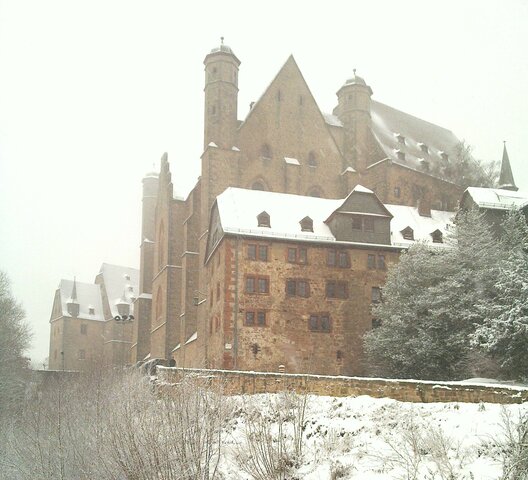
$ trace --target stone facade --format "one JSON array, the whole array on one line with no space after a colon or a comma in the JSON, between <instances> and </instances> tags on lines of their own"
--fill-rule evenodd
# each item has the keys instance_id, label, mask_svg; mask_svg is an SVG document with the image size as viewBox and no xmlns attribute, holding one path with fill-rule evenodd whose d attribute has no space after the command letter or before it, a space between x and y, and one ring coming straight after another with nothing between
<instances>
[{"instance_id":1,"label":"stone facade","mask_svg":"<svg viewBox=\"0 0 528 480\"><path fill-rule=\"evenodd\" d=\"M461 187L444 179L443 172L459 141L451 132L372 100L372 90L361 77L354 74L337 92L337 105L332 114L321 113L294 58L288 59L243 121L238 119L238 77L240 62L229 47L222 45L205 56L204 150L201 159L201 176L185 201L174 196L169 163L166 153L162 159L155 200L143 212L143 223L155 225L147 238L155 243L149 252L142 246L140 271L144 284L135 305L137 317L134 346L131 350L131 362L149 357L174 358L178 365L273 370L282 364L292 371L358 374L362 372L361 336L372 324L371 308L372 286L383 286L385 272L365 268L365 255L369 252L376 256L382 252L388 263L396 261L399 250L390 245L346 247L353 268L336 271L325 264L328 245L310 244L307 265L290 264L284 254L291 242L266 240L270 256L268 262L248 261L246 249L253 240L246 236L226 235L211 258L206 258L207 244L213 234L211 217L216 198L229 187L235 187L335 199L344 198L359 184L371 189L383 203L412 206L425 218L435 209L454 211L462 192ZM285 294L285 283L288 278L303 279L310 285L310 298L288 298ZM245 292L245 278L249 275L268 277L270 293L266 295L250 295ZM330 279L349 283L349 297L343 301L325 298L325 282ZM329 312L331 333L313 332L308 329L310 314ZM247 311L266 311L266 327L246 327L244 323ZM148 235L143 231L142 245Z\"/></svg>"}]
</instances>

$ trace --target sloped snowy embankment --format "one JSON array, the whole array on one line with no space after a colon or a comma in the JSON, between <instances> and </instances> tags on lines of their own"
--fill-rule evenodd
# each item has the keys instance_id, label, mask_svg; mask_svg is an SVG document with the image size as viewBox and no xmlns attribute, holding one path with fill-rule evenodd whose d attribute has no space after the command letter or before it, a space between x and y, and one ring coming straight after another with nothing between
<instances>
[{"instance_id":1,"label":"sloped snowy embankment","mask_svg":"<svg viewBox=\"0 0 528 480\"><path fill-rule=\"evenodd\" d=\"M512 421L518 421L520 414L528 412L528 406L516 405L446 403L417 404L362 396L354 398L339 398L308 395L305 420L303 460L295 478L307 480L360 479L364 480L399 479L500 479L502 473L501 448L496 445L504 438L505 415ZM271 402L277 402L277 395L265 394L235 397L236 413L229 421L223 447L220 469L227 479L251 479L234 459L248 447L245 441L246 428L244 416L249 407L260 413L266 412Z\"/></svg>"}]
</instances>

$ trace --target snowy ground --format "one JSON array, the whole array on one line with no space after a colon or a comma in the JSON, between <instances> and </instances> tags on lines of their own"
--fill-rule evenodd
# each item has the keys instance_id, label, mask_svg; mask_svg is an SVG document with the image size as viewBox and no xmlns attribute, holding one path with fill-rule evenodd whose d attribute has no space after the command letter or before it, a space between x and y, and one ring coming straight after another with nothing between
<instances>
[{"instance_id":1,"label":"snowy ground","mask_svg":"<svg viewBox=\"0 0 528 480\"><path fill-rule=\"evenodd\" d=\"M341 398L317 396L308 396L305 423L305 446L302 464L295 478L307 480L359 479L366 480L397 479L473 479L484 480L499 479L502 473L500 440L504 438L504 418L507 414L513 422L518 419L520 414L528 412L528 406L514 405L447 403L422 404L401 402L389 399L376 399L366 396L351 398ZM271 402L277 402L277 395L265 394L235 397L239 412L229 421L220 468L226 479L250 479L233 459L244 447L245 428L243 415L239 413L249 405L264 412Z\"/></svg>"}]
</instances>

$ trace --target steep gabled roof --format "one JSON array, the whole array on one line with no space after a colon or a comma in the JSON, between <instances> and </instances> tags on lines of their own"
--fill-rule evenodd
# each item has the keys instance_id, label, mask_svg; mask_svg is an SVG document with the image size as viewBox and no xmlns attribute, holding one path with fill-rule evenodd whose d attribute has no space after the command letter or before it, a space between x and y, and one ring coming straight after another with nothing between
<instances>
[{"instance_id":1,"label":"steep gabled roof","mask_svg":"<svg viewBox=\"0 0 528 480\"><path fill-rule=\"evenodd\" d=\"M478 187L468 187L463 195L462 202L463 204L468 195L478 207L481 208L495 210L510 210L518 208L525 208L528 204L528 192L516 191L501 189Z\"/></svg>"},{"instance_id":2,"label":"steep gabled roof","mask_svg":"<svg viewBox=\"0 0 528 480\"><path fill-rule=\"evenodd\" d=\"M84 283L75 281L75 291L76 301L79 305L79 313L77 318L89 320L104 321L104 316L102 302L101 290L99 285ZM74 286L74 280L61 279L59 286L59 290L62 314L64 317L72 317L68 311L67 304L71 299L72 293ZM90 308L94 308L94 314L90 314Z\"/></svg>"},{"instance_id":3,"label":"steep gabled roof","mask_svg":"<svg viewBox=\"0 0 528 480\"><path fill-rule=\"evenodd\" d=\"M103 278L109 305L112 317L118 315L117 305L124 296L125 300L131 305L134 300L139 294L139 270L134 268L103 263L100 270L100 274L102 274Z\"/></svg>"},{"instance_id":4,"label":"steep gabled roof","mask_svg":"<svg viewBox=\"0 0 528 480\"><path fill-rule=\"evenodd\" d=\"M506 143L504 141L503 153L501 165L501 169L499 181L498 185L500 189L504 189L513 191L517 191L518 189L515 183L510 163L509 158L506 147Z\"/></svg>"}]
</instances>

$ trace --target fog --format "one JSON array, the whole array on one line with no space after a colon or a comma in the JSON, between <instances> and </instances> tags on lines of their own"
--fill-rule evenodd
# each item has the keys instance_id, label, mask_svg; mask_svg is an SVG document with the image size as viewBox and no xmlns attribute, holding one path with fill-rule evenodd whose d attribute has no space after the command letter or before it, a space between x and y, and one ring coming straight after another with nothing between
<instances>
[{"instance_id":1,"label":"fog","mask_svg":"<svg viewBox=\"0 0 528 480\"><path fill-rule=\"evenodd\" d=\"M162 152L168 151L176 192L186 195L198 177L203 127L203 59L223 35L242 63L240 68L239 119L246 117L250 102L258 98L291 52L295 57L322 111L330 113L336 102L335 93L355 67L373 89L374 99L449 129L475 147L473 156L486 160L499 160L505 139L517 185L528 191L528 97L526 90L528 83L528 3L522 0L497 1L385 1L267 2L203 1L192 2L117 0L112 1L0 0L0 267L10 275L15 296L22 302L35 335L30 355L37 365L48 355L49 320L55 290L63 277L92 283L103 262L139 267L141 176L158 166Z\"/></svg>"}]
</instances>

